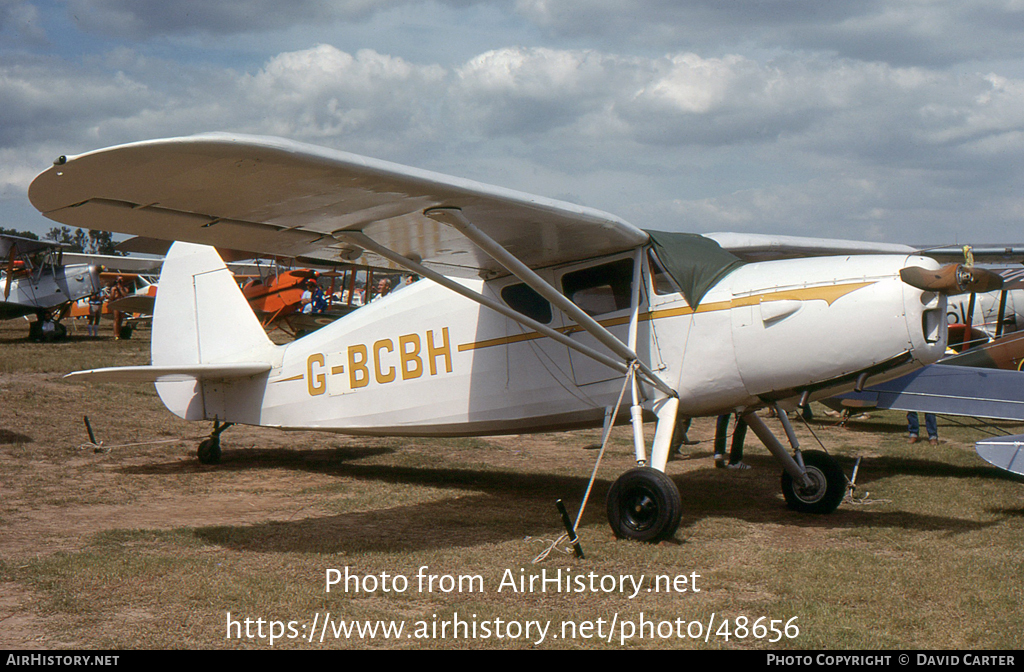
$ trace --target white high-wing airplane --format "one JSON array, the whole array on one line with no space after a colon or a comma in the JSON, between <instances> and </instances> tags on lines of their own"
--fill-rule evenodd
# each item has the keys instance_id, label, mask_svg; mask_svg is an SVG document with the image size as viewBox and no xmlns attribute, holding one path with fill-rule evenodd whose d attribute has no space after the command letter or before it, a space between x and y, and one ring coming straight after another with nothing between
<instances>
[{"instance_id":1,"label":"white high-wing airplane","mask_svg":"<svg viewBox=\"0 0 1024 672\"><path fill-rule=\"evenodd\" d=\"M707 236L646 232L604 212L367 158L278 139L215 134L122 145L59 160L33 181L29 199L45 216L68 225L177 240L164 262L153 320L152 365L78 372L86 380L153 380L166 407L186 420L214 420L215 431L198 449L201 461L217 461L222 422L367 435L452 436L534 432L601 426L628 414L633 424L637 467L620 476L608 493L608 517L617 536L650 541L673 536L682 514L678 486L664 474L676 418L738 412L782 464L785 500L798 511L832 512L846 493L846 478L835 460L822 451L800 451L783 412L780 416L795 453L790 454L754 411L782 400L816 399L895 377L941 358L946 346L946 295L975 281L971 267L944 267L904 246L721 234L722 245L754 257L833 253L841 255L746 263ZM286 346L271 344L217 253L206 245L277 255L312 255L403 267L435 282L416 282ZM641 429L644 418L658 421L650 451Z\"/></svg>"}]
</instances>

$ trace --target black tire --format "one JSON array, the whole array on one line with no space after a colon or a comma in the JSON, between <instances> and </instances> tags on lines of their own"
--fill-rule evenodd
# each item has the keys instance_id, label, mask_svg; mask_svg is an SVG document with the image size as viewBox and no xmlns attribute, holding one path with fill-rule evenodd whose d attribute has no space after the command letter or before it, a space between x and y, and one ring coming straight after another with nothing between
<instances>
[{"instance_id":1,"label":"black tire","mask_svg":"<svg viewBox=\"0 0 1024 672\"><path fill-rule=\"evenodd\" d=\"M609 522L616 537L646 542L655 542L670 538L675 534L680 522L682 510L680 493L674 482L664 473L648 467L641 467L629 471L621 475L610 488L607 499L607 510Z\"/></svg>"},{"instance_id":2,"label":"black tire","mask_svg":"<svg viewBox=\"0 0 1024 672\"><path fill-rule=\"evenodd\" d=\"M221 451L219 439L211 438L207 438L199 444L197 455L201 464L219 464L221 457Z\"/></svg>"},{"instance_id":3,"label":"black tire","mask_svg":"<svg viewBox=\"0 0 1024 672\"><path fill-rule=\"evenodd\" d=\"M813 487L804 489L796 486L791 475L787 471L782 473L781 483L783 494L789 508L804 513L826 514L834 511L842 501L847 491L847 479L838 462L828 454L821 451L804 451L802 456L808 475L813 480Z\"/></svg>"},{"instance_id":4,"label":"black tire","mask_svg":"<svg viewBox=\"0 0 1024 672\"><path fill-rule=\"evenodd\" d=\"M43 328L44 324L41 320L37 320L30 323L29 338L31 342L52 342L65 340L67 335L67 329L62 323L53 322L53 330L50 332L45 332Z\"/></svg>"}]
</instances>

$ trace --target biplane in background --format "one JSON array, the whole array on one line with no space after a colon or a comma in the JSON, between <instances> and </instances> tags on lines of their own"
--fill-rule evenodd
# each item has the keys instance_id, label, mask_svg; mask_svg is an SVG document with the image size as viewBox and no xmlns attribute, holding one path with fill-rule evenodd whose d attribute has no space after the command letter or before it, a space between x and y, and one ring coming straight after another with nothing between
<instances>
[{"instance_id":1,"label":"biplane in background","mask_svg":"<svg viewBox=\"0 0 1024 672\"><path fill-rule=\"evenodd\" d=\"M362 269L349 264L345 270L317 270L312 268L292 269L277 269L275 264L274 270L251 277L236 273L236 278L242 281L242 292L265 329L280 329L296 339L327 325L368 303L388 294L402 279L394 274L377 272L376 279L372 268Z\"/></svg>"},{"instance_id":2,"label":"biplane in background","mask_svg":"<svg viewBox=\"0 0 1024 672\"><path fill-rule=\"evenodd\" d=\"M1024 269L1018 268L993 269L1003 280L1003 287L998 291L963 295L949 301L947 309L947 321L949 325L949 346L958 352L999 339L1007 334L1024 330Z\"/></svg>"},{"instance_id":3,"label":"biplane in background","mask_svg":"<svg viewBox=\"0 0 1024 672\"><path fill-rule=\"evenodd\" d=\"M157 286L152 281L159 273L162 260L157 258L72 252L64 252L65 261L91 264L99 268L99 278L102 291L93 296L80 298L67 309L66 316L74 319L73 325L90 316L90 301L98 298L102 300L100 311L101 318L111 318L120 313L123 327L114 328L120 338L130 338L133 329L151 318ZM111 289L120 278L125 295L112 301L108 297ZM90 324L89 334L93 335L93 328Z\"/></svg>"},{"instance_id":4,"label":"biplane in background","mask_svg":"<svg viewBox=\"0 0 1024 672\"><path fill-rule=\"evenodd\" d=\"M3 288L3 300L0 304L0 320L35 315L37 319L29 324L29 339L36 341L60 340L66 336L67 330L61 322L75 301L99 292L102 288L98 265L94 263L64 263L71 253L65 253L65 246L55 243L5 235L0 237L0 259L4 260L0 274L0 284Z\"/></svg>"},{"instance_id":5,"label":"biplane in background","mask_svg":"<svg viewBox=\"0 0 1024 672\"><path fill-rule=\"evenodd\" d=\"M609 213L399 165L275 138L213 134L119 146L56 160L29 188L30 201L47 217L69 225L176 240L163 265L153 320L152 365L78 372L79 380L153 380L166 407L185 419L214 421L214 432L197 451L205 463L219 460L221 423L242 423L288 429L314 429L358 435L453 436L534 432L606 426L627 416L632 424L636 466L616 479L607 496L609 522L618 536L648 541L672 537L683 513L677 484L665 474L676 419L739 412L783 467L782 488L788 505L801 512L833 512L847 492L847 480L837 462L823 451L800 450L784 413L778 413L793 452L789 452L756 412L760 407L825 398L869 381L892 379L940 359L946 347L946 295L992 286L992 274L958 263L947 268L907 246L785 237L664 233L641 230ZM210 246L281 256L308 256L404 270L434 281L413 284L288 345L272 344L217 252ZM641 426L646 419L657 423L649 451Z\"/></svg>"}]
</instances>

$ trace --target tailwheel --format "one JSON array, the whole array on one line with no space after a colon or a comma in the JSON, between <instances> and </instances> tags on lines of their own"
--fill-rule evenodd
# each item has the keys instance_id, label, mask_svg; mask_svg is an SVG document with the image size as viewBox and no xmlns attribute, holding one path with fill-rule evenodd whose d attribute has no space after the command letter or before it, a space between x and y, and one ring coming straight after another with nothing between
<instances>
[{"instance_id":1,"label":"tailwheel","mask_svg":"<svg viewBox=\"0 0 1024 672\"><path fill-rule=\"evenodd\" d=\"M791 475L787 472L782 473L781 483L783 494L789 508L800 512L824 514L833 512L843 500L847 490L847 479L837 461L825 452L819 451L804 451L802 456L807 475L812 483L807 487L802 487L796 483Z\"/></svg>"},{"instance_id":2,"label":"tailwheel","mask_svg":"<svg viewBox=\"0 0 1024 672\"><path fill-rule=\"evenodd\" d=\"M221 457L221 451L219 438L212 437L204 440L200 443L197 452L200 463L205 464L219 464Z\"/></svg>"},{"instance_id":3,"label":"tailwheel","mask_svg":"<svg viewBox=\"0 0 1024 672\"><path fill-rule=\"evenodd\" d=\"M681 497L675 483L662 472L646 466L628 471L618 478L609 490L607 504L609 522L617 537L647 542L654 542L673 537L678 527L682 511Z\"/></svg>"},{"instance_id":4,"label":"tailwheel","mask_svg":"<svg viewBox=\"0 0 1024 672\"><path fill-rule=\"evenodd\" d=\"M221 434L235 423L222 423L215 417L214 427L210 437L200 443L197 452L198 459L203 464L218 464L221 459L221 449L219 439L220 434Z\"/></svg>"}]
</instances>

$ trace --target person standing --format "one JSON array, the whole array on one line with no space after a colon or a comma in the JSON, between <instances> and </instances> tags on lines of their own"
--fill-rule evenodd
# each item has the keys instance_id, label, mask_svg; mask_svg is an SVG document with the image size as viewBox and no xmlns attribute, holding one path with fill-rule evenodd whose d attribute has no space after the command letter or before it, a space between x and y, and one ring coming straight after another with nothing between
<instances>
[{"instance_id":1,"label":"person standing","mask_svg":"<svg viewBox=\"0 0 1024 672\"><path fill-rule=\"evenodd\" d=\"M909 443L918 443L920 430L919 417L917 412L912 411L907 413ZM938 441L937 420L935 414L929 413L925 413L925 426L930 445L937 445Z\"/></svg>"},{"instance_id":2,"label":"person standing","mask_svg":"<svg viewBox=\"0 0 1024 672\"><path fill-rule=\"evenodd\" d=\"M728 464L725 459L725 446L728 433L728 426L731 414L719 415L717 420L714 451L715 468L724 468L745 470L751 467L742 461L744 444L747 425L738 412L733 433Z\"/></svg>"},{"instance_id":3,"label":"person standing","mask_svg":"<svg viewBox=\"0 0 1024 672\"><path fill-rule=\"evenodd\" d=\"M117 276L115 283L109 288L109 301L111 305L118 300L127 296L129 291L123 276ZM112 313L114 324L114 334L115 340L120 340L125 318L125 314L123 311L112 309Z\"/></svg>"},{"instance_id":4,"label":"person standing","mask_svg":"<svg viewBox=\"0 0 1024 672\"><path fill-rule=\"evenodd\" d=\"M89 297L88 301L89 309L87 332L89 337L99 337L99 327L101 319L103 306L107 298L107 288L103 288L98 292Z\"/></svg>"},{"instance_id":5,"label":"person standing","mask_svg":"<svg viewBox=\"0 0 1024 672\"><path fill-rule=\"evenodd\" d=\"M300 298L301 310L302 314L316 314L322 312L323 308L321 304L324 304L323 295L316 280L312 279L308 279L305 284L305 288Z\"/></svg>"}]
</instances>

